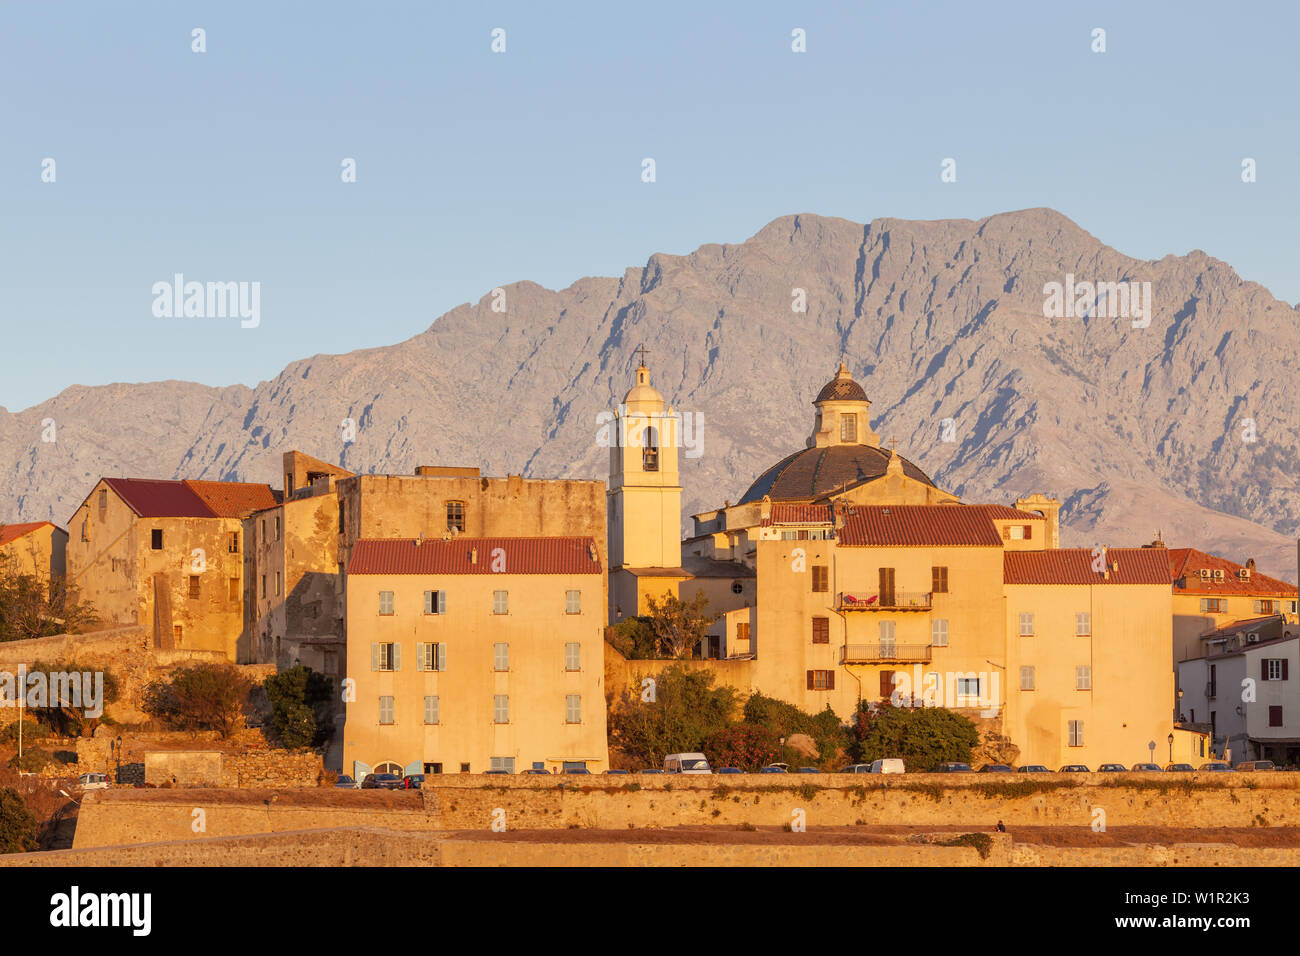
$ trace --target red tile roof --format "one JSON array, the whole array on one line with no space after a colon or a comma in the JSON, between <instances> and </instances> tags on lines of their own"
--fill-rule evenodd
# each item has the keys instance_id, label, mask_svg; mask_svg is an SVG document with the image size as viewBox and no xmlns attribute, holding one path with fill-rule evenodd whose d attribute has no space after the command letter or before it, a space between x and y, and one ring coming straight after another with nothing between
<instances>
[{"instance_id":1,"label":"red tile roof","mask_svg":"<svg viewBox=\"0 0 1300 956\"><path fill-rule=\"evenodd\" d=\"M242 517L252 512L276 506L279 502L277 494L267 484L186 480L185 484L191 488L218 517Z\"/></svg>"},{"instance_id":2,"label":"red tile roof","mask_svg":"<svg viewBox=\"0 0 1300 956\"><path fill-rule=\"evenodd\" d=\"M144 518L171 517L236 517L260 507L271 507L278 501L269 485L244 483L116 478L103 478L104 483L116 493L137 516Z\"/></svg>"},{"instance_id":3,"label":"red tile roof","mask_svg":"<svg viewBox=\"0 0 1300 956\"><path fill-rule=\"evenodd\" d=\"M41 522L19 523L0 525L0 546L6 545L44 526L56 527L50 522L41 520Z\"/></svg>"},{"instance_id":4,"label":"red tile roof","mask_svg":"<svg viewBox=\"0 0 1300 956\"><path fill-rule=\"evenodd\" d=\"M1108 576L1093 570L1094 557L1092 548L1054 549L1043 551L1009 551L1004 553L1004 583L1009 584L1053 585L1136 584L1158 584L1168 587L1171 581L1166 555L1163 549L1139 548L1109 548L1104 550L1104 561L1109 570L1116 562L1119 569L1110 571Z\"/></svg>"},{"instance_id":5,"label":"red tile roof","mask_svg":"<svg viewBox=\"0 0 1300 956\"><path fill-rule=\"evenodd\" d=\"M975 546L1002 547L1001 538L983 508L952 504L954 505L854 506L846 517L844 526L838 535L841 546Z\"/></svg>"},{"instance_id":6,"label":"red tile roof","mask_svg":"<svg viewBox=\"0 0 1300 956\"><path fill-rule=\"evenodd\" d=\"M774 525L797 525L830 524L832 520L830 506L823 504L804 504L773 502L771 506L770 518L762 520L761 527L768 527Z\"/></svg>"},{"instance_id":7,"label":"red tile roof","mask_svg":"<svg viewBox=\"0 0 1300 956\"><path fill-rule=\"evenodd\" d=\"M1044 516L1027 510L1019 510L1008 506L995 504L971 504L964 507L983 510L989 518L1003 520L1011 519L1044 520Z\"/></svg>"},{"instance_id":8,"label":"red tile roof","mask_svg":"<svg viewBox=\"0 0 1300 956\"><path fill-rule=\"evenodd\" d=\"M492 537L488 538L458 538L446 541L426 539L419 544L413 539L360 539L355 545L348 570L349 574L586 574L601 574L601 566L593 539L589 537Z\"/></svg>"},{"instance_id":9,"label":"red tile roof","mask_svg":"<svg viewBox=\"0 0 1300 956\"><path fill-rule=\"evenodd\" d=\"M1192 548L1168 549L1167 554L1175 593L1215 596L1238 595L1284 597L1296 597L1296 586L1253 570L1248 579L1240 580L1238 573L1244 565ZM1202 580L1198 574L1202 568L1224 571L1223 581Z\"/></svg>"}]
</instances>

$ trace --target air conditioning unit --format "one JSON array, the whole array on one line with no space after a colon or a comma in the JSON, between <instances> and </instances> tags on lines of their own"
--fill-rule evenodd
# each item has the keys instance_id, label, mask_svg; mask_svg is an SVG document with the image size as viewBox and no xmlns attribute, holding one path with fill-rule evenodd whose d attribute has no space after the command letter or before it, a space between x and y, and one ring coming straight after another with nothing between
<instances>
[{"instance_id":1,"label":"air conditioning unit","mask_svg":"<svg viewBox=\"0 0 1300 956\"><path fill-rule=\"evenodd\" d=\"M1200 578L1203 580L1209 580L1211 577L1211 573L1210 569L1202 568L1199 572Z\"/></svg>"},{"instance_id":2,"label":"air conditioning unit","mask_svg":"<svg viewBox=\"0 0 1300 956\"><path fill-rule=\"evenodd\" d=\"M1256 632L1249 632L1246 636L1246 642L1253 644L1259 642L1259 634Z\"/></svg>"},{"instance_id":3,"label":"air conditioning unit","mask_svg":"<svg viewBox=\"0 0 1300 956\"><path fill-rule=\"evenodd\" d=\"M1251 577L1251 573L1249 568L1244 567L1237 570L1238 575L1239 579L1243 580L1247 580Z\"/></svg>"},{"instance_id":4,"label":"air conditioning unit","mask_svg":"<svg viewBox=\"0 0 1300 956\"><path fill-rule=\"evenodd\" d=\"M1221 569L1215 569L1213 573L1214 580L1219 581L1223 581L1225 578L1225 572Z\"/></svg>"}]
</instances>

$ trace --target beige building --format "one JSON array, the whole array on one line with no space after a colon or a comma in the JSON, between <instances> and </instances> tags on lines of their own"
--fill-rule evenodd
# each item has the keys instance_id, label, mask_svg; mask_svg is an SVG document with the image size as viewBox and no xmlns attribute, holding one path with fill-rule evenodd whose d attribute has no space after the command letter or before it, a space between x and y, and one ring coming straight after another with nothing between
<instances>
[{"instance_id":1,"label":"beige building","mask_svg":"<svg viewBox=\"0 0 1300 956\"><path fill-rule=\"evenodd\" d=\"M1172 728L1172 594L1164 549L1073 550L1059 548L1059 501L1042 495L1024 496L1013 505L964 505L896 451L883 449L870 425L868 396L843 365L814 401L814 424L805 446L762 473L736 503L694 516L695 534L682 543L678 562L661 557L658 531L681 496L673 468L660 488L638 472L636 447L615 449L610 462L611 593L617 592L611 619L643 610L645 594L674 585L684 599L706 585L712 611L721 614L700 656L719 657L718 678L746 692L756 689L814 713L828 707L846 721L863 701L915 705L939 704L961 711L1012 738L1024 763L1133 762L1150 759L1149 742L1159 742L1163 755ZM624 406L648 422L672 413L642 368ZM1021 614L1037 620L1043 639L1035 642L1020 630ZM633 674L640 662L615 663L610 673ZM708 579L695 579L692 562L708 567ZM647 537L648 550L631 539Z\"/></svg>"},{"instance_id":2,"label":"beige building","mask_svg":"<svg viewBox=\"0 0 1300 956\"><path fill-rule=\"evenodd\" d=\"M65 576L68 533L49 522L37 522L0 525L0 562L7 562L14 573L32 575L46 581Z\"/></svg>"},{"instance_id":3,"label":"beige building","mask_svg":"<svg viewBox=\"0 0 1300 956\"><path fill-rule=\"evenodd\" d=\"M1253 558L1241 564L1193 548L1176 548L1167 550L1173 582L1173 663L1201 657L1207 652L1202 638L1219 629L1244 621L1282 616L1291 633L1297 633L1297 586L1257 572Z\"/></svg>"},{"instance_id":4,"label":"beige building","mask_svg":"<svg viewBox=\"0 0 1300 956\"><path fill-rule=\"evenodd\" d=\"M268 485L224 482L102 478L72 517L67 552L67 575L106 623L142 625L150 630L157 649L184 648L222 651L234 662L245 626L246 577L241 517L276 504L279 497Z\"/></svg>"},{"instance_id":5,"label":"beige building","mask_svg":"<svg viewBox=\"0 0 1300 956\"><path fill-rule=\"evenodd\" d=\"M347 576L347 698L342 766L359 780L369 772L444 773L583 767L596 772L608 767L603 672L603 632L607 603L604 571L594 538L588 536L508 537L462 537L447 539L363 539L353 542Z\"/></svg>"}]
</instances>

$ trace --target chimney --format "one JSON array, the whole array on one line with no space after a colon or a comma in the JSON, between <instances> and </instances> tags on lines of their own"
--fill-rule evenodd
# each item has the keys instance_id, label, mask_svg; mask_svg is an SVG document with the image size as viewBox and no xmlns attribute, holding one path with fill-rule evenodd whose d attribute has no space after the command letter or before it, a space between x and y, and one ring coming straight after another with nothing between
<instances>
[{"instance_id":1,"label":"chimney","mask_svg":"<svg viewBox=\"0 0 1300 956\"><path fill-rule=\"evenodd\" d=\"M424 538L422 531L415 540L414 545L417 549L422 545Z\"/></svg>"},{"instance_id":2,"label":"chimney","mask_svg":"<svg viewBox=\"0 0 1300 956\"><path fill-rule=\"evenodd\" d=\"M477 548L472 548L470 554L470 563L473 565L477 564Z\"/></svg>"}]
</instances>

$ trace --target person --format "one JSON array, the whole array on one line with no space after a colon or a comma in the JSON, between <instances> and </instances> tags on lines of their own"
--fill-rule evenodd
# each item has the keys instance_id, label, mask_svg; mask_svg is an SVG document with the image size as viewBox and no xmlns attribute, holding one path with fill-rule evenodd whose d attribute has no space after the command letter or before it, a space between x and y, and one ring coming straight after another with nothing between
<instances>
[{"instance_id":1,"label":"person","mask_svg":"<svg viewBox=\"0 0 1300 956\"><path fill-rule=\"evenodd\" d=\"M995 832L999 832L1006 833L1006 828L1001 820L999 820L995 828Z\"/></svg>"}]
</instances>

